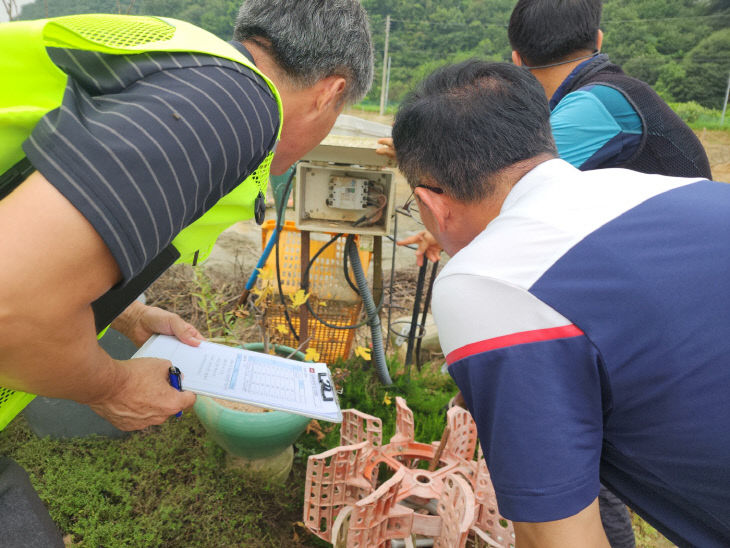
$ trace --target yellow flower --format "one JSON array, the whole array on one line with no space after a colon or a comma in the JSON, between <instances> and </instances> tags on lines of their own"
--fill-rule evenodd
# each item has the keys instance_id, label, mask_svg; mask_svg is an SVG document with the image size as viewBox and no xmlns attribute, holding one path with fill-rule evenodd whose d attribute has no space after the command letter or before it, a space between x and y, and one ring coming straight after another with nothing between
<instances>
[{"instance_id":1,"label":"yellow flower","mask_svg":"<svg viewBox=\"0 0 730 548\"><path fill-rule=\"evenodd\" d=\"M264 268L257 268L259 278L262 282L266 282L273 281L275 276L274 270L272 268L268 268L264 267Z\"/></svg>"},{"instance_id":2,"label":"yellow flower","mask_svg":"<svg viewBox=\"0 0 730 548\"><path fill-rule=\"evenodd\" d=\"M359 357L360 357L366 361L370 361L371 359L371 349L366 347L361 346L357 346L355 350L355 355Z\"/></svg>"},{"instance_id":3,"label":"yellow flower","mask_svg":"<svg viewBox=\"0 0 730 548\"><path fill-rule=\"evenodd\" d=\"M268 297L272 295L274 291L272 286L266 286L265 288L252 293L257 295L256 301L255 299L254 304L257 308L261 308L265 304Z\"/></svg>"},{"instance_id":4,"label":"yellow flower","mask_svg":"<svg viewBox=\"0 0 730 548\"><path fill-rule=\"evenodd\" d=\"M384 397L383 402L386 405L391 405L392 403L392 401L388 393L389 392L386 392Z\"/></svg>"},{"instance_id":5,"label":"yellow flower","mask_svg":"<svg viewBox=\"0 0 730 548\"><path fill-rule=\"evenodd\" d=\"M305 293L304 289L299 289L297 292L289 297L291 301L291 306L293 309L297 309L307 301L310 295L311 294Z\"/></svg>"},{"instance_id":6,"label":"yellow flower","mask_svg":"<svg viewBox=\"0 0 730 548\"><path fill-rule=\"evenodd\" d=\"M320 359L320 355L315 348L310 347L306 349L305 357L305 361L311 361L318 362Z\"/></svg>"}]
</instances>

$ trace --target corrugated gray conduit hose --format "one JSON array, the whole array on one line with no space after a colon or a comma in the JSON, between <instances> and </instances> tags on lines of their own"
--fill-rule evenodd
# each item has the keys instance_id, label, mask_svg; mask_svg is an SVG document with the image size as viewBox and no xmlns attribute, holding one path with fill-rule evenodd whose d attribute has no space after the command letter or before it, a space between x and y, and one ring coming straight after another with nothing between
<instances>
[{"instance_id":1,"label":"corrugated gray conduit hose","mask_svg":"<svg viewBox=\"0 0 730 548\"><path fill-rule=\"evenodd\" d=\"M348 238L346 245L346 249L361 297L365 306L369 326L371 330L372 344L372 361L374 362L377 374L382 384L387 386L392 385L392 381L390 377L385 357L380 318L366 279L360 259L358 249L353 239Z\"/></svg>"}]
</instances>

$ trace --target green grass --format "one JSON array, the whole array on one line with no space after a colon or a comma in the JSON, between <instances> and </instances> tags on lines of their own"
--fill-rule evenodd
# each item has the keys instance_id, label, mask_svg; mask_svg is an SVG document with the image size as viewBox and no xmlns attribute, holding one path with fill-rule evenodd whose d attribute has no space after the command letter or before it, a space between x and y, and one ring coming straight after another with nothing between
<instances>
[{"instance_id":1,"label":"green grass","mask_svg":"<svg viewBox=\"0 0 730 548\"><path fill-rule=\"evenodd\" d=\"M701 116L695 121L688 124L693 130L700 131L704 129L710 130L730 132L730 112L726 114L724 124L721 124L721 120L720 116Z\"/></svg>"},{"instance_id":2,"label":"green grass","mask_svg":"<svg viewBox=\"0 0 730 548\"><path fill-rule=\"evenodd\" d=\"M730 131L730 117L727 112L723 125L722 121L721 111L707 108L700 105L693 101L683 103L671 102L667 103L675 112L682 119L694 130L701 130L706 129L711 130Z\"/></svg>"},{"instance_id":3,"label":"green grass","mask_svg":"<svg viewBox=\"0 0 730 548\"><path fill-rule=\"evenodd\" d=\"M226 469L224 451L210 440L192 411L183 417L118 440L97 437L69 440L38 439L32 433L22 417L11 423L0 435L0 454L10 456L25 468L54 520L75 545L87 547L229 547L277 547L328 546L297 524L301 519L306 458L339 444L339 429L328 423L319 423L326 436L321 442L312 434L303 435L296 444L294 469L284 486L271 485L239 471ZM394 374L395 385L386 389L375 381L372 366L356 359L338 366L339 383L344 389L341 399L342 408L354 407L384 419L385 440L393 434L395 418L394 397L400 395L406 397L415 417L417 440L426 442L440 438L445 422L443 408L456 389L448 377L428 367L420 374L414 371L410 382L402 372ZM384 403L387 394L392 400L390 405Z\"/></svg>"},{"instance_id":4,"label":"green grass","mask_svg":"<svg viewBox=\"0 0 730 548\"><path fill-rule=\"evenodd\" d=\"M637 515L632 512L631 515L633 528L634 530L637 548L671 548L675 545L669 541L660 533Z\"/></svg>"}]
</instances>

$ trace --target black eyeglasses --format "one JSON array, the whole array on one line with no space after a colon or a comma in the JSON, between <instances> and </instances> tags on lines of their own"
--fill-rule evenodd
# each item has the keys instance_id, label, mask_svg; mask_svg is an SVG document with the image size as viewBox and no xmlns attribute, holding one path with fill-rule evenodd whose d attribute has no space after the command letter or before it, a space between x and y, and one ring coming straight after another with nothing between
<instances>
[{"instance_id":1,"label":"black eyeglasses","mask_svg":"<svg viewBox=\"0 0 730 548\"><path fill-rule=\"evenodd\" d=\"M422 184L418 184L413 187L412 191L404 205L396 209L397 212L408 216L418 223L423 224L420 217L420 212L419 212L415 194L415 188L424 188L437 194L443 194L444 190L441 188Z\"/></svg>"}]
</instances>

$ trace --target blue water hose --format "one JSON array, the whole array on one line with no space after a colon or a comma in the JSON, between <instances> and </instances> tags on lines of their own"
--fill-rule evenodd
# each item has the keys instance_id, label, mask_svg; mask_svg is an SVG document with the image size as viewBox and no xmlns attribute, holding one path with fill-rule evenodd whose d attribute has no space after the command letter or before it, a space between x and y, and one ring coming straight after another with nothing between
<instances>
[{"instance_id":1,"label":"blue water hose","mask_svg":"<svg viewBox=\"0 0 730 548\"><path fill-rule=\"evenodd\" d=\"M245 304L251 291L254 287L260 271L265 265L268 258L276 244L280 232L284 223L283 214L292 188L291 184L295 173L295 164L283 175L270 177L272 188L277 206L277 215L275 227L259 259L246 284L245 288L236 304L239 307Z\"/></svg>"},{"instance_id":2,"label":"blue water hose","mask_svg":"<svg viewBox=\"0 0 730 548\"><path fill-rule=\"evenodd\" d=\"M249 292L255 285L260 269L264 267L267 260L276 243L276 239L281 229L280 225L277 223L274 230L271 235L254 270L250 276L245 288Z\"/></svg>"}]
</instances>

